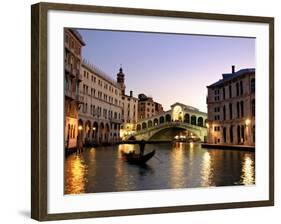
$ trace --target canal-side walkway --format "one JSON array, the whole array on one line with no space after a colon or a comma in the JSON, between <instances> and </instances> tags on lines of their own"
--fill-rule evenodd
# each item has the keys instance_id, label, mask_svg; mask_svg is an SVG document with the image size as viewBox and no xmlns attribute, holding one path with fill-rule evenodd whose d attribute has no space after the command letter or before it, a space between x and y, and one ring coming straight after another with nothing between
<instances>
[{"instance_id":1,"label":"canal-side walkway","mask_svg":"<svg viewBox=\"0 0 281 224\"><path fill-rule=\"evenodd\" d=\"M252 151L254 152L255 150L255 146L243 145L238 145L222 144L214 144L202 143L202 148L212 149L213 148L217 149L234 150Z\"/></svg>"}]
</instances>

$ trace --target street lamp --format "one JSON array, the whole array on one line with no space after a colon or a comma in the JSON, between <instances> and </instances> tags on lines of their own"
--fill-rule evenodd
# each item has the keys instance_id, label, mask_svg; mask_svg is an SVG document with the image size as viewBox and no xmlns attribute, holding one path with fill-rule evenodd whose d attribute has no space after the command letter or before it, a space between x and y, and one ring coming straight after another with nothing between
<instances>
[{"instance_id":1,"label":"street lamp","mask_svg":"<svg viewBox=\"0 0 281 224\"><path fill-rule=\"evenodd\" d=\"M248 126L251 122L251 120L250 119L246 119L245 122L246 125Z\"/></svg>"},{"instance_id":2,"label":"street lamp","mask_svg":"<svg viewBox=\"0 0 281 224\"><path fill-rule=\"evenodd\" d=\"M79 132L80 131L82 130L82 126L80 124L78 127Z\"/></svg>"}]
</instances>

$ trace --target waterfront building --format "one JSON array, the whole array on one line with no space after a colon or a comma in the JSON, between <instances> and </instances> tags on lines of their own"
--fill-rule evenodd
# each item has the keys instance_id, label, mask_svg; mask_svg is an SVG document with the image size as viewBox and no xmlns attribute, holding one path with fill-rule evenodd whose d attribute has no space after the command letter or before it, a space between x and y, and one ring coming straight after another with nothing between
<instances>
[{"instance_id":1,"label":"waterfront building","mask_svg":"<svg viewBox=\"0 0 281 224\"><path fill-rule=\"evenodd\" d=\"M222 74L222 79L208 86L207 85L208 93L207 99L208 111L208 143L213 144L247 145L251 146L255 146L255 69L253 68L242 69L236 72L234 66L232 66L232 73Z\"/></svg>"},{"instance_id":2,"label":"waterfront building","mask_svg":"<svg viewBox=\"0 0 281 224\"><path fill-rule=\"evenodd\" d=\"M122 87L114 80L102 71L85 60L83 60L81 72L82 72L82 81L80 84L80 94L84 96L83 103L80 107L79 114L79 126L82 127L80 131L82 136L82 140L84 144L88 143L93 144L114 143L119 141L120 131L120 126L123 122L122 112L123 108L122 103Z\"/></svg>"},{"instance_id":3,"label":"waterfront building","mask_svg":"<svg viewBox=\"0 0 281 224\"><path fill-rule=\"evenodd\" d=\"M122 138L130 134L134 131L135 131L136 125L138 118L138 98L134 97L133 95L133 91L131 90L129 95L126 94L125 77L125 75L122 68L120 68L118 73L117 76L117 82L121 90L122 96L122 110L123 124L121 125L120 136Z\"/></svg>"},{"instance_id":4,"label":"waterfront building","mask_svg":"<svg viewBox=\"0 0 281 224\"><path fill-rule=\"evenodd\" d=\"M163 108L161 104L154 101L152 97L148 97L144 94L139 94L138 97L139 98L138 105L138 120L146 119L154 116L163 112Z\"/></svg>"},{"instance_id":5,"label":"waterfront building","mask_svg":"<svg viewBox=\"0 0 281 224\"><path fill-rule=\"evenodd\" d=\"M78 112L79 104L81 99L79 95L79 84L81 81L81 52L82 48L85 44L82 38L79 33L75 30L66 28L64 31L64 93L65 98L64 105L64 132L65 146L66 150L73 149L77 147L78 126Z\"/></svg>"}]
</instances>

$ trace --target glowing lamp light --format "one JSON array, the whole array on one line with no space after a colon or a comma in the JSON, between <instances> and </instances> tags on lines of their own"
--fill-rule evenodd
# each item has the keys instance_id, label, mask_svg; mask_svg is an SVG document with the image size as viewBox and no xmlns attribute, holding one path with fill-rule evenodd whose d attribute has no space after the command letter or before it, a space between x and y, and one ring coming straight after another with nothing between
<instances>
[{"instance_id":1,"label":"glowing lamp light","mask_svg":"<svg viewBox=\"0 0 281 224\"><path fill-rule=\"evenodd\" d=\"M209 128L209 124L207 123L206 122L206 127Z\"/></svg>"},{"instance_id":2,"label":"glowing lamp light","mask_svg":"<svg viewBox=\"0 0 281 224\"><path fill-rule=\"evenodd\" d=\"M79 132L80 131L82 130L82 126L80 124L78 127Z\"/></svg>"},{"instance_id":3,"label":"glowing lamp light","mask_svg":"<svg viewBox=\"0 0 281 224\"><path fill-rule=\"evenodd\" d=\"M93 127L93 131L97 130L96 129L96 127Z\"/></svg>"},{"instance_id":4,"label":"glowing lamp light","mask_svg":"<svg viewBox=\"0 0 281 224\"><path fill-rule=\"evenodd\" d=\"M245 124L248 126L251 122L251 120L250 119L246 119Z\"/></svg>"}]
</instances>

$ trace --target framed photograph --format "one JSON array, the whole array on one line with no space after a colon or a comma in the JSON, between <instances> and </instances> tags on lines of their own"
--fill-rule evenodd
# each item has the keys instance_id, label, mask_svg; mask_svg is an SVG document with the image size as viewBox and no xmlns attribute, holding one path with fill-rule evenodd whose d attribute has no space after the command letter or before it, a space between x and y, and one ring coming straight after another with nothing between
<instances>
[{"instance_id":1,"label":"framed photograph","mask_svg":"<svg viewBox=\"0 0 281 224\"><path fill-rule=\"evenodd\" d=\"M48 3L32 4L32 67L32 174L32 218L40 221L51 220L193 211L264 206L274 206L274 18L189 12Z\"/></svg>"}]
</instances>

